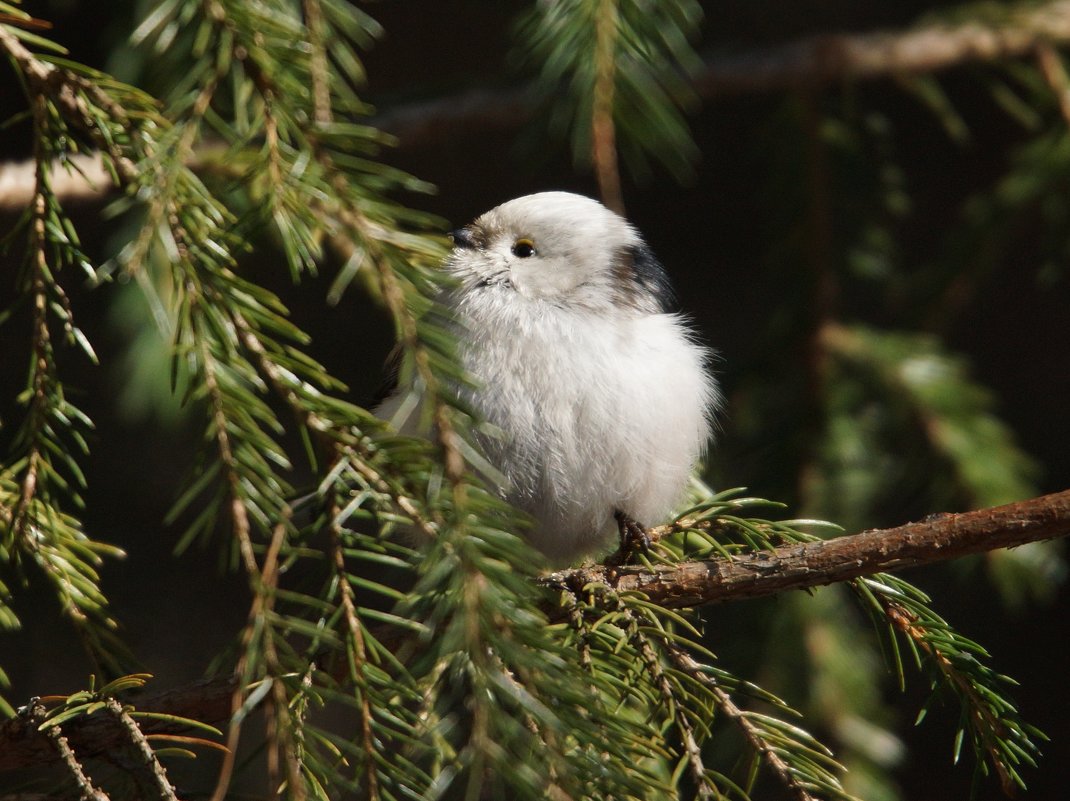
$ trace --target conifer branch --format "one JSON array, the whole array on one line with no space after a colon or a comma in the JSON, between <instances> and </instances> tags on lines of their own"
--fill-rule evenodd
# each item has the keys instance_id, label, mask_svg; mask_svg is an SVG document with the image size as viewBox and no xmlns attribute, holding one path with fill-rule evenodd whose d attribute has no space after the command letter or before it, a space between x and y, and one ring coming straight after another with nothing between
<instances>
[{"instance_id":1,"label":"conifer branch","mask_svg":"<svg viewBox=\"0 0 1070 801\"><path fill-rule=\"evenodd\" d=\"M291 791L297 801L304 801L304 786L294 760L290 726L285 725L289 715L283 675L274 643L274 628L264 623L273 613L278 575L278 559L290 521L287 517L275 525L262 568L258 567L252 554L252 568L246 567L253 594L247 624L241 639L242 654L232 673L234 691L231 697L230 725L227 736L227 749L212 798L219 801L226 797L237 758L238 744L245 715L239 713L253 681L257 680L270 682L269 713L267 717L269 774L273 785L277 785L277 760L280 752L285 755ZM257 666L254 655L262 654L267 677L253 675Z\"/></svg>"},{"instance_id":2,"label":"conifer branch","mask_svg":"<svg viewBox=\"0 0 1070 801\"><path fill-rule=\"evenodd\" d=\"M175 790L167 776L166 772L139 726L120 702L114 698L108 698L106 702L106 710L119 725L128 743L132 745L142 763L142 770L138 777L159 801L178 801Z\"/></svg>"},{"instance_id":3,"label":"conifer branch","mask_svg":"<svg viewBox=\"0 0 1070 801\"><path fill-rule=\"evenodd\" d=\"M768 552L659 567L588 567L552 573L540 580L549 586L570 588L604 584L618 592L630 590L644 592L650 602L672 609L760 596L821 585L906 568L1070 534L1070 490L1055 494L994 508L965 513L941 515L890 529L867 531L856 535L789 545ZM216 723L231 715L231 696L237 685L233 676L197 682L143 699L138 708ZM36 735L16 718L0 723L0 771L48 761L50 751L42 749ZM79 749L107 749L114 736L91 721L74 720L69 725L68 737L77 738ZM153 721L142 727L147 734L171 730L166 721ZM666 536L673 527L664 526L654 532Z\"/></svg>"},{"instance_id":4,"label":"conifer branch","mask_svg":"<svg viewBox=\"0 0 1070 801\"><path fill-rule=\"evenodd\" d=\"M651 602L674 609L773 594L794 589L803 589L960 557L1070 535L1070 490L1033 499L972 512L933 515L923 520L889 529L865 531L856 535L785 545L775 549L737 556L668 565L624 567L592 566L554 572L543 580L550 586L577 587L601 583L620 591L643 591ZM661 536L670 533L673 527L661 527L654 532Z\"/></svg>"},{"instance_id":5,"label":"conifer branch","mask_svg":"<svg viewBox=\"0 0 1070 801\"><path fill-rule=\"evenodd\" d=\"M997 774L1002 790L1010 797L1015 796L1017 781L1010 771L1010 767L1000 756L1001 743L1007 738L1007 730L1002 720L990 710L986 700L961 672L957 670L950 659L930 642L925 629L918 625L917 616L907 608L886 602L886 616L893 626L911 640L939 670L944 679L952 685L956 694L968 699L967 713L971 730L976 733L979 743Z\"/></svg>"},{"instance_id":6,"label":"conifer branch","mask_svg":"<svg viewBox=\"0 0 1070 801\"><path fill-rule=\"evenodd\" d=\"M1070 0L1057 0L1007 13L1000 21L952 23L934 22L899 31L828 35L801 39L786 44L739 53L710 55L693 75L692 88L703 99L825 85L831 83L934 73L969 63L1003 61L1070 44ZM368 123L396 138L400 149L424 147L469 134L475 129L516 130L539 112L531 87L497 91L476 89L430 101L398 106L373 117ZM22 162L0 163L0 208L23 208L29 193L27 172ZM22 63L31 64L37 80L63 85L51 66L38 60L9 33L0 28L0 45ZM55 189L61 198L103 195L104 186L75 174ZM64 92L56 96L64 100L72 96Z\"/></svg>"},{"instance_id":7,"label":"conifer branch","mask_svg":"<svg viewBox=\"0 0 1070 801\"><path fill-rule=\"evenodd\" d=\"M960 705L959 731L955 741L956 762L967 734L976 756L976 773L987 774L989 765L996 774L1005 793L1011 797L1026 786L1018 768L1023 764L1035 767L1039 750L1035 741L1047 739L1043 733L1023 721L1013 703L1001 691L1012 682L985 664L989 655L982 646L958 634L929 606L929 598L915 587L894 575L877 574L852 582L852 589L863 600L878 626L888 630L893 667L899 674L901 687L904 682L901 652L895 640L898 635L904 638L919 668L927 667L933 678L933 696L942 689L954 697ZM928 702L918 719L919 723L927 710Z\"/></svg>"},{"instance_id":8,"label":"conifer branch","mask_svg":"<svg viewBox=\"0 0 1070 801\"><path fill-rule=\"evenodd\" d=\"M83 93L86 85L31 54L11 31L0 26L0 45L22 74L32 123L33 151L33 189L28 209L14 231L26 230L26 263L16 283L31 307L29 379L18 401L27 409L0 467L0 550L17 565L20 553L38 565L55 590L64 615L70 619L92 658L116 668L122 651L110 637L115 625L99 586L97 570L104 555L122 556L121 550L90 539L68 508L81 509L86 480L75 454L89 452L84 433L93 427L90 419L67 398L59 371L54 334L62 330L64 343L78 347L94 364L97 359L90 342L74 323L72 305L58 278L65 267L75 266L93 274L73 226L53 190L51 176L55 166L70 166L70 156L79 149L74 129L89 128L91 116ZM9 627L16 620L4 603L0 603L0 622Z\"/></svg>"},{"instance_id":9,"label":"conifer branch","mask_svg":"<svg viewBox=\"0 0 1070 801\"><path fill-rule=\"evenodd\" d=\"M373 730L373 714L367 692L366 665L368 658L363 626L358 615L355 593L347 575L341 529L337 522L339 510L333 500L327 511L330 522L330 553L334 575L340 597L345 631L350 641L354 658L347 666L350 680L359 691L360 743L364 755L367 798L371 801L380 801L376 755L376 746Z\"/></svg>"},{"instance_id":10,"label":"conifer branch","mask_svg":"<svg viewBox=\"0 0 1070 801\"><path fill-rule=\"evenodd\" d=\"M314 119L317 124L326 124L331 122L333 117L331 103L328 64L325 48L323 15L319 0L303 0L305 23L309 36L309 44L311 48L309 69L312 79Z\"/></svg>"},{"instance_id":11,"label":"conifer branch","mask_svg":"<svg viewBox=\"0 0 1070 801\"><path fill-rule=\"evenodd\" d=\"M806 784L800 780L778 749L772 746L766 730L760 725L762 721L761 717L753 715L737 706L729 694L711 681L710 691L717 700L719 710L738 726L747 741L777 778L781 784L789 790L796 801L819 801L819 797L812 794ZM838 797L851 798L844 793Z\"/></svg>"},{"instance_id":12,"label":"conifer branch","mask_svg":"<svg viewBox=\"0 0 1070 801\"><path fill-rule=\"evenodd\" d=\"M710 55L693 77L692 86L702 99L818 86L847 81L873 80L910 74L929 74L969 63L999 61L1028 55L1039 46L1066 46L1070 41L1070 0L1056 1L1007 10L998 21L930 22L906 30L838 34L804 38L785 44L738 53ZM386 111L373 121L378 128L397 137L401 148L426 146L448 137L460 136L474 129L516 129L530 120L539 109L532 104L530 88L498 92L478 90Z\"/></svg>"},{"instance_id":13,"label":"conifer branch","mask_svg":"<svg viewBox=\"0 0 1070 801\"><path fill-rule=\"evenodd\" d=\"M594 59L595 73L592 93L591 126L591 159L598 184L600 197L605 205L620 214L624 214L623 196L617 155L616 134L613 117L617 58L617 40L620 35L619 11L616 0L600 0L594 22L596 30Z\"/></svg>"},{"instance_id":14,"label":"conifer branch","mask_svg":"<svg viewBox=\"0 0 1070 801\"><path fill-rule=\"evenodd\" d=\"M65 768L79 790L81 801L110 801L109 796L94 785L91 779L84 772L69 744L58 727L49 727L47 733L63 763Z\"/></svg>"},{"instance_id":15,"label":"conifer branch","mask_svg":"<svg viewBox=\"0 0 1070 801\"><path fill-rule=\"evenodd\" d=\"M643 630L635 616L621 604L623 616L627 622L631 640L640 655L649 679L655 686L660 698L662 707L667 710L681 740L683 755L698 798L705 801L719 794L718 788L711 782L702 758L701 746L696 739L694 728L687 714L687 704L678 695L663 666L650 635ZM661 651L670 650L674 647L662 637L657 642Z\"/></svg>"}]
</instances>

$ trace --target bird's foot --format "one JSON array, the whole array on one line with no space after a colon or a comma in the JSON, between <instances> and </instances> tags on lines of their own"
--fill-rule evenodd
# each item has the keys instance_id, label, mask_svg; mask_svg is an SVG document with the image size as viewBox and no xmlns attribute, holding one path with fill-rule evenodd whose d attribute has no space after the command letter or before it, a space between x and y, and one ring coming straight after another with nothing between
<instances>
[{"instance_id":1,"label":"bird's foot","mask_svg":"<svg viewBox=\"0 0 1070 801\"><path fill-rule=\"evenodd\" d=\"M622 511L618 510L613 513L617 523L620 536L620 549L607 560L607 564L616 565L623 565L628 563L632 557L639 553L645 554L649 552L650 546L652 541L649 533L645 527Z\"/></svg>"}]
</instances>

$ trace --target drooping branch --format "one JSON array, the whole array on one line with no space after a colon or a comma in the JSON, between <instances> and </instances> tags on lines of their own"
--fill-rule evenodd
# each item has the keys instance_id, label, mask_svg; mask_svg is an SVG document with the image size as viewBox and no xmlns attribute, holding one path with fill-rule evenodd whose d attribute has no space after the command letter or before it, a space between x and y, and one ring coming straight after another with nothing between
<instances>
[{"instance_id":1,"label":"drooping branch","mask_svg":"<svg viewBox=\"0 0 1070 801\"><path fill-rule=\"evenodd\" d=\"M607 584L617 591L642 591L652 602L671 608L691 607L824 585L881 572L889 572L1003 548L1070 535L1070 490L980 511L932 516L919 522L827 540L785 546L772 551L654 568L594 566L555 572L542 580L549 586L581 587L591 582ZM227 720L231 713L231 699L236 686L233 677L225 676L133 700L138 709L215 723ZM0 723L0 772L55 760L55 750L27 717L17 717ZM110 747L115 734L103 721L91 716L72 722L64 732L79 753L98 753ZM174 730L165 722L154 720L144 723L145 734ZM384 634L381 640L397 639Z\"/></svg>"},{"instance_id":2,"label":"drooping branch","mask_svg":"<svg viewBox=\"0 0 1070 801\"><path fill-rule=\"evenodd\" d=\"M670 608L691 607L825 585L882 572L890 572L965 556L1070 535L1070 489L1057 493L1007 505L964 513L933 515L924 520L889 529L870 530L854 535L780 547L773 551L753 553L729 559L720 558L651 568L594 566L555 572L544 579L548 585L578 588L591 583L606 584L616 591L642 591L651 602Z\"/></svg>"}]
</instances>

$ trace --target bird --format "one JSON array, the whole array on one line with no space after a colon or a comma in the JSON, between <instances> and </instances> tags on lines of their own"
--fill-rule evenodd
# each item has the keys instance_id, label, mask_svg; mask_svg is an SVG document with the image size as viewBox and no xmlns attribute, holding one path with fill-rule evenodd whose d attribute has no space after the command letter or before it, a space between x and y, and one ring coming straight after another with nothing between
<instances>
[{"instance_id":1,"label":"bird","mask_svg":"<svg viewBox=\"0 0 1070 801\"><path fill-rule=\"evenodd\" d=\"M451 233L452 247L443 266L451 281L436 300L456 334L458 357L469 379L453 388L462 404L482 421L475 438L497 476L500 496L531 517L534 525L523 534L554 566L607 555L619 539L622 553L630 545L646 545L646 528L665 519L685 495L688 480L708 445L721 394L710 370L711 354L679 311L668 275L634 226L595 199L567 192L546 191L511 199ZM412 429L414 415L403 391L395 391L375 411L403 431Z\"/></svg>"}]
</instances>

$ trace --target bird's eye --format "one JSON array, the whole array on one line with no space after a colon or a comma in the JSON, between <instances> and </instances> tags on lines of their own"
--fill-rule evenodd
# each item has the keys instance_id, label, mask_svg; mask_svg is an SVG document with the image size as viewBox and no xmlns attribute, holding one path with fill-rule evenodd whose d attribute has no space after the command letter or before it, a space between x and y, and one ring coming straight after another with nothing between
<instances>
[{"instance_id":1,"label":"bird's eye","mask_svg":"<svg viewBox=\"0 0 1070 801\"><path fill-rule=\"evenodd\" d=\"M533 240L526 238L521 238L516 241L512 248L512 253L520 258L528 258L535 255L536 251Z\"/></svg>"}]
</instances>

